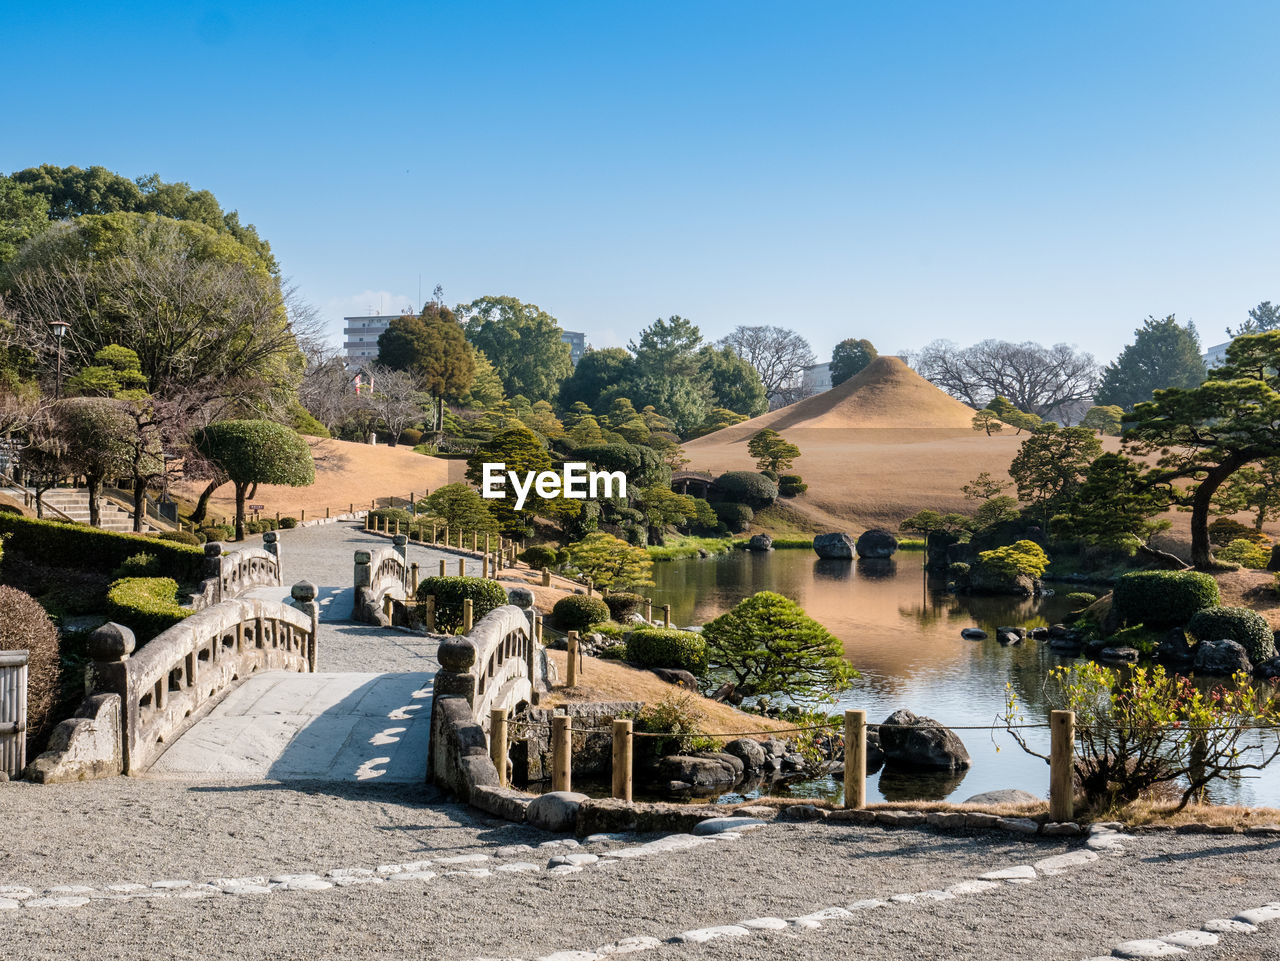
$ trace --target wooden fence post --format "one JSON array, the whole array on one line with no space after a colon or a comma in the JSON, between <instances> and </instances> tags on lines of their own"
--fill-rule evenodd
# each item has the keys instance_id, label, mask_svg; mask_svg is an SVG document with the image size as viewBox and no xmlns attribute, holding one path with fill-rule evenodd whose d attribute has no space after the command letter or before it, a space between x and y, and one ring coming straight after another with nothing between
<instances>
[{"instance_id":1,"label":"wooden fence post","mask_svg":"<svg viewBox=\"0 0 1280 961\"><path fill-rule=\"evenodd\" d=\"M567 667L566 680L567 686L571 688L576 686L577 676L577 667L579 644L577 631L572 630L567 632Z\"/></svg>"},{"instance_id":2,"label":"wooden fence post","mask_svg":"<svg viewBox=\"0 0 1280 961\"><path fill-rule=\"evenodd\" d=\"M426 598L424 619L425 627L428 632L435 633L437 629L435 614L435 595L430 595Z\"/></svg>"},{"instance_id":3,"label":"wooden fence post","mask_svg":"<svg viewBox=\"0 0 1280 961\"><path fill-rule=\"evenodd\" d=\"M547 587L551 586L551 572L549 568L544 568L542 572L542 586Z\"/></svg>"},{"instance_id":4,"label":"wooden fence post","mask_svg":"<svg viewBox=\"0 0 1280 961\"><path fill-rule=\"evenodd\" d=\"M848 809L863 809L866 805L866 757L867 751L866 710L846 710L844 715L845 719L844 742L844 807Z\"/></svg>"},{"instance_id":5,"label":"wooden fence post","mask_svg":"<svg viewBox=\"0 0 1280 961\"><path fill-rule=\"evenodd\" d=\"M631 719L618 718L613 721L612 728L612 797L630 802L632 798L633 743L633 723Z\"/></svg>"},{"instance_id":6,"label":"wooden fence post","mask_svg":"<svg viewBox=\"0 0 1280 961\"><path fill-rule=\"evenodd\" d=\"M488 579L489 575L489 558L487 554L482 556L482 566L481 577L484 579Z\"/></svg>"},{"instance_id":7,"label":"wooden fence post","mask_svg":"<svg viewBox=\"0 0 1280 961\"><path fill-rule=\"evenodd\" d=\"M372 530L373 519L371 514L366 514L365 523L365 531Z\"/></svg>"},{"instance_id":8,"label":"wooden fence post","mask_svg":"<svg viewBox=\"0 0 1280 961\"><path fill-rule=\"evenodd\" d=\"M492 708L490 712L490 756L498 772L499 785L505 788L508 784L507 767L507 716L505 708Z\"/></svg>"},{"instance_id":9,"label":"wooden fence post","mask_svg":"<svg viewBox=\"0 0 1280 961\"><path fill-rule=\"evenodd\" d=\"M468 633L472 630L474 621L473 602L472 598L465 598L463 602L463 634Z\"/></svg>"},{"instance_id":10,"label":"wooden fence post","mask_svg":"<svg viewBox=\"0 0 1280 961\"><path fill-rule=\"evenodd\" d=\"M671 604L663 604L663 616L664 628L671 628Z\"/></svg>"},{"instance_id":11,"label":"wooden fence post","mask_svg":"<svg viewBox=\"0 0 1280 961\"><path fill-rule=\"evenodd\" d=\"M552 785L554 791L571 791L572 722L570 716L558 714L552 717L552 751L553 755L552 772Z\"/></svg>"},{"instance_id":12,"label":"wooden fence post","mask_svg":"<svg viewBox=\"0 0 1280 961\"><path fill-rule=\"evenodd\" d=\"M325 511L325 517L326 519L330 519L331 514L330 513L330 507L326 506Z\"/></svg>"},{"instance_id":13,"label":"wooden fence post","mask_svg":"<svg viewBox=\"0 0 1280 961\"><path fill-rule=\"evenodd\" d=\"M306 517L305 516L305 509L300 509L300 523L305 521Z\"/></svg>"},{"instance_id":14,"label":"wooden fence post","mask_svg":"<svg viewBox=\"0 0 1280 961\"><path fill-rule=\"evenodd\" d=\"M465 566L465 559L460 557L457 562L458 570L458 577L466 577Z\"/></svg>"},{"instance_id":15,"label":"wooden fence post","mask_svg":"<svg viewBox=\"0 0 1280 961\"><path fill-rule=\"evenodd\" d=\"M433 545L438 543L438 533L437 524L433 522L432 527L431 542Z\"/></svg>"},{"instance_id":16,"label":"wooden fence post","mask_svg":"<svg viewBox=\"0 0 1280 961\"><path fill-rule=\"evenodd\" d=\"M490 553L491 549L490 544L490 534L486 533L484 536L484 552L486 555Z\"/></svg>"},{"instance_id":17,"label":"wooden fence post","mask_svg":"<svg viewBox=\"0 0 1280 961\"><path fill-rule=\"evenodd\" d=\"M478 532L473 531L472 538L471 550L473 553L477 551L478 547Z\"/></svg>"},{"instance_id":18,"label":"wooden fence post","mask_svg":"<svg viewBox=\"0 0 1280 961\"><path fill-rule=\"evenodd\" d=\"M644 601L644 616L646 623L652 623L652 613L653 603L651 598L645 596Z\"/></svg>"},{"instance_id":19,"label":"wooden fence post","mask_svg":"<svg viewBox=\"0 0 1280 961\"><path fill-rule=\"evenodd\" d=\"M1056 822L1070 822L1074 816L1074 738L1075 716L1073 711L1056 711L1050 711L1051 744L1050 777L1050 820Z\"/></svg>"},{"instance_id":20,"label":"wooden fence post","mask_svg":"<svg viewBox=\"0 0 1280 961\"><path fill-rule=\"evenodd\" d=\"M446 565L446 559L442 558L439 561L439 576L443 577L447 576Z\"/></svg>"},{"instance_id":21,"label":"wooden fence post","mask_svg":"<svg viewBox=\"0 0 1280 961\"><path fill-rule=\"evenodd\" d=\"M533 620L533 631L534 637L539 645L543 645L543 620L541 615L535 614Z\"/></svg>"}]
</instances>

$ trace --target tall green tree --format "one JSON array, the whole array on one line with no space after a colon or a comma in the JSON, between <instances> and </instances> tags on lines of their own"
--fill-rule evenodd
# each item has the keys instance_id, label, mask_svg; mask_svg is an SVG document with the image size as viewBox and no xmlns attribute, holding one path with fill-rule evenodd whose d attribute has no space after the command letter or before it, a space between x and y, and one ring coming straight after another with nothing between
<instances>
[{"instance_id":1,"label":"tall green tree","mask_svg":"<svg viewBox=\"0 0 1280 961\"><path fill-rule=\"evenodd\" d=\"M624 348L589 349L579 361L570 377L563 381L559 390L559 403L562 410L568 410L580 401L598 415L605 413L608 405L631 377L633 360L631 354Z\"/></svg>"},{"instance_id":2,"label":"tall green tree","mask_svg":"<svg viewBox=\"0 0 1280 961\"><path fill-rule=\"evenodd\" d=\"M94 365L87 366L66 379L66 390L68 394L75 395L139 399L146 396L147 380L136 353L130 349L111 344L94 353Z\"/></svg>"},{"instance_id":3,"label":"tall green tree","mask_svg":"<svg viewBox=\"0 0 1280 961\"><path fill-rule=\"evenodd\" d=\"M726 409L750 418L765 413L769 407L765 389L758 372L732 348L726 345L718 348L710 344L702 346L698 354L701 369L709 381L712 406Z\"/></svg>"},{"instance_id":4,"label":"tall green tree","mask_svg":"<svg viewBox=\"0 0 1280 961\"><path fill-rule=\"evenodd\" d=\"M1083 481L1064 513L1052 519L1057 533L1062 536L1079 538L1090 544L1117 547L1132 543L1135 538L1144 543L1155 533L1169 527L1169 521L1153 521L1154 517L1168 507L1168 500L1163 491L1145 484L1140 466L1122 454L1108 452L1099 456L1089 465Z\"/></svg>"},{"instance_id":5,"label":"tall green tree","mask_svg":"<svg viewBox=\"0 0 1280 961\"><path fill-rule=\"evenodd\" d=\"M1173 314L1161 319L1149 316L1135 332L1135 341L1124 348L1117 360L1104 368L1095 398L1097 405L1115 405L1130 411L1137 402L1149 400L1154 390L1166 388L1192 388L1203 382L1206 375L1199 339L1194 324L1180 325Z\"/></svg>"},{"instance_id":6,"label":"tall green tree","mask_svg":"<svg viewBox=\"0 0 1280 961\"><path fill-rule=\"evenodd\" d=\"M1126 417L1125 445L1138 454L1158 457L1156 467L1148 472L1147 483L1166 485L1173 497L1191 508L1192 563L1198 567L1212 567L1213 561L1207 526L1213 501L1220 487L1244 466L1280 455L1280 330L1240 336L1228 346L1225 364L1212 372L1211 378L1195 388L1157 390L1152 400L1140 403ZM1197 482L1183 489L1173 482L1189 479Z\"/></svg>"},{"instance_id":7,"label":"tall green tree","mask_svg":"<svg viewBox=\"0 0 1280 961\"><path fill-rule=\"evenodd\" d=\"M1265 301L1248 311L1248 319L1235 329L1227 328L1227 335L1233 338L1247 334L1260 333L1280 329L1280 305L1274 305L1269 301Z\"/></svg>"},{"instance_id":8,"label":"tall green tree","mask_svg":"<svg viewBox=\"0 0 1280 961\"><path fill-rule=\"evenodd\" d=\"M476 372L476 352L467 341L464 332L451 311L441 303L433 301L427 304L420 315L407 314L394 319L378 337L379 363L391 368L411 373L421 388L431 395L435 402L435 431L442 431L445 401L459 401L466 395L474 380Z\"/></svg>"},{"instance_id":9,"label":"tall green tree","mask_svg":"<svg viewBox=\"0 0 1280 961\"><path fill-rule=\"evenodd\" d=\"M8 177L0 175L0 266L11 260L22 243L48 227L50 222L47 203L44 198L24 190L20 184Z\"/></svg>"},{"instance_id":10,"label":"tall green tree","mask_svg":"<svg viewBox=\"0 0 1280 961\"><path fill-rule=\"evenodd\" d=\"M560 339L563 332L554 317L535 305L523 303L514 297L481 297L459 309L467 339L485 354L498 373L509 396L522 394L532 401L557 399L561 383L572 374L571 347Z\"/></svg>"},{"instance_id":11,"label":"tall green tree","mask_svg":"<svg viewBox=\"0 0 1280 961\"><path fill-rule=\"evenodd\" d=\"M641 332L637 340L628 345L634 357L633 375L625 392L639 408L650 405L673 422L677 433L683 437L693 433L702 424L713 405L710 378L700 363L699 350L703 342L699 328L690 321L677 315L666 319L660 318Z\"/></svg>"},{"instance_id":12,"label":"tall green tree","mask_svg":"<svg viewBox=\"0 0 1280 961\"><path fill-rule=\"evenodd\" d=\"M235 522L235 536L238 541L244 539L245 501L249 488L258 484L284 485L298 487L312 485L315 480L314 463L309 445L295 432L285 425L265 420L245 419L216 422L196 432L193 446L216 467L234 485L236 509Z\"/></svg>"},{"instance_id":13,"label":"tall green tree","mask_svg":"<svg viewBox=\"0 0 1280 961\"><path fill-rule=\"evenodd\" d=\"M1090 466L1102 453L1101 442L1091 430L1079 427L1062 428L1050 422L1043 425L1023 443L1010 466L1010 474L1017 487L1019 499L1040 514L1046 530L1051 517L1068 509L1075 499Z\"/></svg>"},{"instance_id":14,"label":"tall green tree","mask_svg":"<svg viewBox=\"0 0 1280 961\"><path fill-rule=\"evenodd\" d=\"M848 338L838 343L834 349L830 366L831 383L833 387L840 385L866 368L879 354L869 340Z\"/></svg>"},{"instance_id":15,"label":"tall green tree","mask_svg":"<svg viewBox=\"0 0 1280 961\"><path fill-rule=\"evenodd\" d=\"M474 531L482 534L498 532L498 525L488 502L475 490L463 483L453 483L442 486L418 502L417 508L420 513L425 514L428 520L437 519L455 531Z\"/></svg>"},{"instance_id":16,"label":"tall green tree","mask_svg":"<svg viewBox=\"0 0 1280 961\"><path fill-rule=\"evenodd\" d=\"M526 472L539 472L552 470L552 459L546 447L536 434L522 423L500 431L489 441L479 445L467 462L466 478L478 489L483 483L484 467L485 463L502 463L505 471L515 471L523 478ZM523 507L519 512L515 508L515 494L508 484L505 498L489 500L490 509L505 535L511 537L528 537L532 532L531 517L536 514L554 513L554 503L541 499L532 488Z\"/></svg>"}]
</instances>

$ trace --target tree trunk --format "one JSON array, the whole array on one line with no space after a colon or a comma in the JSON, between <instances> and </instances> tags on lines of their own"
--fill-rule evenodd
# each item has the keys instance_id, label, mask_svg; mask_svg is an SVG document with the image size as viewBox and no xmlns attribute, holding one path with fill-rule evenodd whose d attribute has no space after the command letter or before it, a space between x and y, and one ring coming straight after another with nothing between
<instances>
[{"instance_id":1,"label":"tree trunk","mask_svg":"<svg viewBox=\"0 0 1280 961\"><path fill-rule=\"evenodd\" d=\"M249 490L247 495L249 499L255 498L257 493L258 487L258 483L254 481Z\"/></svg>"},{"instance_id":2,"label":"tree trunk","mask_svg":"<svg viewBox=\"0 0 1280 961\"><path fill-rule=\"evenodd\" d=\"M96 528L100 526L100 499L103 480L100 476L86 476L89 503L90 525Z\"/></svg>"},{"instance_id":3,"label":"tree trunk","mask_svg":"<svg viewBox=\"0 0 1280 961\"><path fill-rule=\"evenodd\" d=\"M145 508L145 485L135 477L133 489L133 532L138 533L143 533L143 519Z\"/></svg>"},{"instance_id":4,"label":"tree trunk","mask_svg":"<svg viewBox=\"0 0 1280 961\"><path fill-rule=\"evenodd\" d=\"M1208 524L1212 498L1218 489L1235 471L1248 462L1248 458L1230 457L1208 472L1195 491L1192 503L1191 528L1192 539L1191 546L1191 559L1193 567L1200 569L1211 569L1214 563L1208 532Z\"/></svg>"},{"instance_id":5,"label":"tree trunk","mask_svg":"<svg viewBox=\"0 0 1280 961\"><path fill-rule=\"evenodd\" d=\"M441 396L437 398L435 424L436 443L439 444L442 439L443 431L444 398Z\"/></svg>"},{"instance_id":6,"label":"tree trunk","mask_svg":"<svg viewBox=\"0 0 1280 961\"><path fill-rule=\"evenodd\" d=\"M192 522L198 525L203 522L206 518L209 500L213 492L225 482L216 479L209 482L209 483L200 495L195 509L191 517Z\"/></svg>"},{"instance_id":7,"label":"tree trunk","mask_svg":"<svg viewBox=\"0 0 1280 961\"><path fill-rule=\"evenodd\" d=\"M235 486L235 541L243 541L245 536L245 505L248 483L236 481Z\"/></svg>"}]
</instances>

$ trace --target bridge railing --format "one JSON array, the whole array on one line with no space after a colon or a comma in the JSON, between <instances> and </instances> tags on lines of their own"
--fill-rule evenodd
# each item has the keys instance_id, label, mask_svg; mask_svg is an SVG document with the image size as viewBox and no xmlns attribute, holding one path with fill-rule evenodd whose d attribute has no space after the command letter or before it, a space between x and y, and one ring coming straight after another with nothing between
<instances>
[{"instance_id":1,"label":"bridge railing","mask_svg":"<svg viewBox=\"0 0 1280 961\"><path fill-rule=\"evenodd\" d=\"M224 544L212 542L205 544L204 578L198 590L191 595L191 604L194 609L201 610L221 601L231 599L252 589L267 586L278 586L283 583L278 536L276 532L268 532L263 535L264 544L263 548L245 547L224 553Z\"/></svg>"},{"instance_id":2,"label":"bridge railing","mask_svg":"<svg viewBox=\"0 0 1280 961\"><path fill-rule=\"evenodd\" d=\"M304 582L294 586L292 606L264 600L228 599L198 612L154 638L134 654L136 642L130 629L111 622L94 632L90 639L95 693L116 693L121 699L124 773L144 772L166 747L196 720L202 708L228 690L236 682L262 670L315 671L318 616L314 586Z\"/></svg>"},{"instance_id":3,"label":"bridge railing","mask_svg":"<svg viewBox=\"0 0 1280 961\"><path fill-rule=\"evenodd\" d=\"M407 589L409 569L406 559L407 539L406 535L396 535L393 540L394 547L369 550L357 550L354 555L354 580L355 592L352 615L355 620L387 626L391 622L383 610L383 600L393 592L404 593Z\"/></svg>"}]
</instances>

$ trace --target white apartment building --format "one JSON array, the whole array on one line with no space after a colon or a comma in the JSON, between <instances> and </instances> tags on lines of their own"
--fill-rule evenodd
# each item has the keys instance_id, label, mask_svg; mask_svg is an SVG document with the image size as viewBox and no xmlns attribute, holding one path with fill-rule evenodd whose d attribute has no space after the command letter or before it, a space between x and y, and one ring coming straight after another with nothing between
<instances>
[{"instance_id":1,"label":"white apartment building","mask_svg":"<svg viewBox=\"0 0 1280 961\"><path fill-rule=\"evenodd\" d=\"M378 337L400 314L367 316L344 317L344 347L348 365L354 367L376 361L378 353Z\"/></svg>"}]
</instances>

